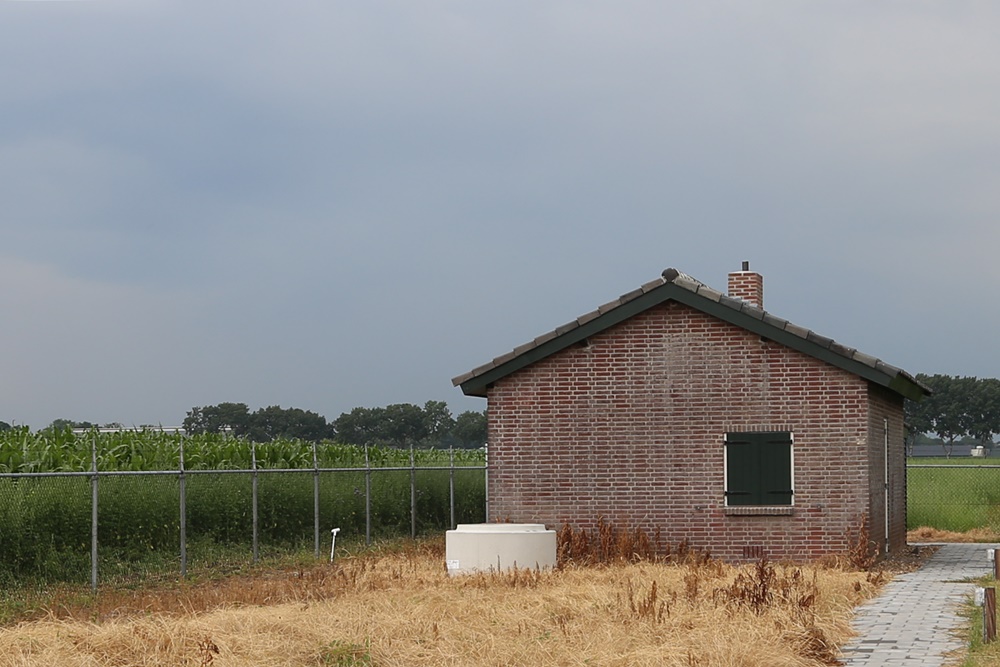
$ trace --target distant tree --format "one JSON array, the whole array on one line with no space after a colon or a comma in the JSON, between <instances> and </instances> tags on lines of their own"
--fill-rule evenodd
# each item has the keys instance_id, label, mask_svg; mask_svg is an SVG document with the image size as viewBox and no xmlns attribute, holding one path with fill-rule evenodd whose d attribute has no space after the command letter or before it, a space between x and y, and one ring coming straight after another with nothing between
<instances>
[{"instance_id":1,"label":"distant tree","mask_svg":"<svg viewBox=\"0 0 1000 667\"><path fill-rule=\"evenodd\" d=\"M323 416L316 413L298 408L283 408L277 405L261 408L251 413L246 403L221 403L217 405L191 408L183 423L186 432L193 434L212 432L229 432L235 436L248 438L258 442L267 442L277 438L294 438L312 441L318 441L332 436L332 429Z\"/></svg>"},{"instance_id":2,"label":"distant tree","mask_svg":"<svg viewBox=\"0 0 1000 667\"><path fill-rule=\"evenodd\" d=\"M925 434L933 432L933 413L936 408L935 403L936 396L932 395L919 401L907 399L904 405L904 419L908 452L912 452L913 446L919 441L927 438ZM927 376L917 374L916 379L927 385Z\"/></svg>"},{"instance_id":3,"label":"distant tree","mask_svg":"<svg viewBox=\"0 0 1000 667\"><path fill-rule=\"evenodd\" d=\"M317 413L296 408L290 408L286 409L279 406L270 406L259 409L250 415L247 436L257 442L266 442L279 438L292 438L310 441L319 441L331 436L332 431L325 418Z\"/></svg>"},{"instance_id":4,"label":"distant tree","mask_svg":"<svg viewBox=\"0 0 1000 667\"><path fill-rule=\"evenodd\" d=\"M423 407L408 403L391 404L384 407L370 408L358 407L340 415L332 424L338 441L348 444L362 445L369 444L406 447L412 444L418 446L443 446L452 436L455 421L444 401L427 401Z\"/></svg>"},{"instance_id":5,"label":"distant tree","mask_svg":"<svg viewBox=\"0 0 1000 667\"><path fill-rule=\"evenodd\" d=\"M916 378L933 390L933 394L921 402L906 401L906 419L911 441L919 434L932 433L938 436L946 457L950 458L956 444L964 444L967 437L972 438L975 443L988 448L992 447L994 435L1000 434L1000 380L991 378L959 377L947 375L920 375Z\"/></svg>"},{"instance_id":6,"label":"distant tree","mask_svg":"<svg viewBox=\"0 0 1000 667\"><path fill-rule=\"evenodd\" d=\"M975 440L977 445L986 448L992 448L994 435L1000 433L1000 380L992 378L983 378L967 377L958 380L963 386L961 393L965 403L963 412L962 425L965 432Z\"/></svg>"},{"instance_id":7,"label":"distant tree","mask_svg":"<svg viewBox=\"0 0 1000 667\"><path fill-rule=\"evenodd\" d=\"M455 424L455 420L445 402L441 401L432 401L430 400L425 403L423 408L424 418L425 439L432 443L439 443L452 432Z\"/></svg>"},{"instance_id":8,"label":"distant tree","mask_svg":"<svg viewBox=\"0 0 1000 667\"><path fill-rule=\"evenodd\" d=\"M967 434L963 425L966 394L969 385L960 382L958 378L946 375L934 375L925 378L925 382L934 392L930 398L928 406L932 424L931 428L942 440L947 459L952 455L955 441Z\"/></svg>"},{"instance_id":9,"label":"distant tree","mask_svg":"<svg viewBox=\"0 0 1000 667\"><path fill-rule=\"evenodd\" d=\"M12 425L6 422L2 421L0 421L0 432L10 430L13 428Z\"/></svg>"},{"instance_id":10,"label":"distant tree","mask_svg":"<svg viewBox=\"0 0 1000 667\"><path fill-rule=\"evenodd\" d=\"M66 419L55 419L43 430L51 432L56 432L69 429L86 429L95 428L96 424L86 421L77 421Z\"/></svg>"},{"instance_id":11,"label":"distant tree","mask_svg":"<svg viewBox=\"0 0 1000 667\"><path fill-rule=\"evenodd\" d=\"M73 421L71 420L59 418L60 419L55 419L47 426L45 430L56 432L73 428Z\"/></svg>"},{"instance_id":12,"label":"distant tree","mask_svg":"<svg viewBox=\"0 0 1000 667\"><path fill-rule=\"evenodd\" d=\"M487 443L487 421L486 412L464 411L456 419L451 433L458 447L471 448L479 448Z\"/></svg>"},{"instance_id":13,"label":"distant tree","mask_svg":"<svg viewBox=\"0 0 1000 667\"><path fill-rule=\"evenodd\" d=\"M372 408L356 407L348 413L343 413L333 421L333 427L337 440L345 444L362 445L377 442L381 436L380 431L384 412L384 408Z\"/></svg>"},{"instance_id":14,"label":"distant tree","mask_svg":"<svg viewBox=\"0 0 1000 667\"><path fill-rule=\"evenodd\" d=\"M423 410L418 406L407 403L393 404L384 407L381 441L392 446L401 447L423 443L428 435L428 423Z\"/></svg>"},{"instance_id":15,"label":"distant tree","mask_svg":"<svg viewBox=\"0 0 1000 667\"><path fill-rule=\"evenodd\" d=\"M213 406L195 407L190 410L183 422L183 426L186 432L190 434L221 432L231 430L232 434L239 436L245 436L250 428L250 413L247 404L226 402Z\"/></svg>"}]
</instances>

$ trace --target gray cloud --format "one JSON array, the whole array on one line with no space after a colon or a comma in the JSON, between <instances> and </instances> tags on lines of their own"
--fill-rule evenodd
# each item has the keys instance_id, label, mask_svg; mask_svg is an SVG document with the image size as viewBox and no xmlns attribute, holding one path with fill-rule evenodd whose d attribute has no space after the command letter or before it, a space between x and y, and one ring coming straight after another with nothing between
<instances>
[{"instance_id":1,"label":"gray cloud","mask_svg":"<svg viewBox=\"0 0 1000 667\"><path fill-rule=\"evenodd\" d=\"M688 7L652 2L359 3L151 2L0 3L0 57L6 64L0 149L2 306L13 324L0 334L8 369L0 416L41 426L55 418L177 423L189 407L229 400L300 406L334 417L354 406L447 399L455 410L483 408L451 387L449 379L675 266L719 288L743 258L765 274L769 310L914 371L1000 376L989 351L998 317L989 306L997 272L998 50L989 29L1000 10L987 6L703 2Z\"/></svg>"}]
</instances>

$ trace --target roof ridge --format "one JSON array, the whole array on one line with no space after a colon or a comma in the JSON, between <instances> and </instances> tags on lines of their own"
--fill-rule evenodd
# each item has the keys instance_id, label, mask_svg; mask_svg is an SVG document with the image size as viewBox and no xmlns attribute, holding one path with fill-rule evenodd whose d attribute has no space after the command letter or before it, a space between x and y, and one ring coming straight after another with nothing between
<instances>
[{"instance_id":1,"label":"roof ridge","mask_svg":"<svg viewBox=\"0 0 1000 667\"><path fill-rule=\"evenodd\" d=\"M792 342L791 346L805 345L806 350L799 350L815 356L821 351L866 367L880 375L888 376L890 381L900 377L919 388L922 393L929 393L929 389L910 374L877 358L836 342L832 339L773 315L748 301L730 296L705 284L689 275L671 267L664 270L659 278L643 284L638 288L516 348L469 372L453 378L452 382L456 386L495 370L544 345L550 347L559 338L571 335L580 328L603 330L596 321L610 317L607 327L622 320L616 312L623 306L643 297L651 303L646 308L677 297L667 294L659 301L650 293L663 289L678 288L706 301L705 306L714 309L716 315L728 320L727 313L747 324L732 322L745 329L749 328L765 336L770 332ZM696 300L692 307L701 309ZM811 347L816 353L808 352Z\"/></svg>"}]
</instances>

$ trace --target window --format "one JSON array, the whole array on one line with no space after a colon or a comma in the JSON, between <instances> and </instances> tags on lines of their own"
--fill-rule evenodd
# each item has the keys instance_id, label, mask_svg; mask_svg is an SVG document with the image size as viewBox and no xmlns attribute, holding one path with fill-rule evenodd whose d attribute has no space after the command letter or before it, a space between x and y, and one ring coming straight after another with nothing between
<instances>
[{"instance_id":1,"label":"window","mask_svg":"<svg viewBox=\"0 0 1000 667\"><path fill-rule=\"evenodd\" d=\"M726 484L725 497L727 506L791 506L793 497L792 433L788 432L736 432L726 434L725 446Z\"/></svg>"}]
</instances>

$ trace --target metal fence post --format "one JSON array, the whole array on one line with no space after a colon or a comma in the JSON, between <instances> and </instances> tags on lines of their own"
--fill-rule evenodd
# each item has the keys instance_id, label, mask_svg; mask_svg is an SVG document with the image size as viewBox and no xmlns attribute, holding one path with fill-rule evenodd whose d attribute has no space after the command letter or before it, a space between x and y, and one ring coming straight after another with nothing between
<instances>
[{"instance_id":1,"label":"metal fence post","mask_svg":"<svg viewBox=\"0 0 1000 667\"><path fill-rule=\"evenodd\" d=\"M415 539L416 535L416 482L415 471L416 473L413 444L411 440L410 445L410 484L411 524L411 539Z\"/></svg>"},{"instance_id":2,"label":"metal fence post","mask_svg":"<svg viewBox=\"0 0 1000 667\"><path fill-rule=\"evenodd\" d=\"M317 443L313 441L312 446L314 473L313 471L314 486L314 558L320 559L320 477L318 465Z\"/></svg>"},{"instance_id":3,"label":"metal fence post","mask_svg":"<svg viewBox=\"0 0 1000 667\"><path fill-rule=\"evenodd\" d=\"M449 489L450 511L450 528L454 529L456 527L455 508L455 480L454 449L453 445L449 445L449 460L450 464L449 473Z\"/></svg>"},{"instance_id":4,"label":"metal fence post","mask_svg":"<svg viewBox=\"0 0 1000 667\"><path fill-rule=\"evenodd\" d=\"M256 451L256 444L251 442L252 466L251 472L252 480L252 563L257 564L259 556L258 494L258 481Z\"/></svg>"},{"instance_id":5,"label":"metal fence post","mask_svg":"<svg viewBox=\"0 0 1000 667\"><path fill-rule=\"evenodd\" d=\"M91 587L94 592L97 592L98 582L98 520L99 516L98 507L98 477L97 454L97 432L95 429L92 435L91 461L92 465L92 515L91 538Z\"/></svg>"},{"instance_id":6,"label":"metal fence post","mask_svg":"<svg viewBox=\"0 0 1000 667\"><path fill-rule=\"evenodd\" d=\"M186 527L186 480L184 462L184 435L181 435L179 442L179 512L181 575L182 579L186 579L187 571Z\"/></svg>"},{"instance_id":7,"label":"metal fence post","mask_svg":"<svg viewBox=\"0 0 1000 667\"><path fill-rule=\"evenodd\" d=\"M990 643L996 639L997 628L996 623L996 589L993 587L986 587L984 591L983 618L983 643Z\"/></svg>"},{"instance_id":8,"label":"metal fence post","mask_svg":"<svg viewBox=\"0 0 1000 667\"><path fill-rule=\"evenodd\" d=\"M366 527L366 546L370 546L371 542L371 470L369 452L369 446L366 442L365 447L365 464L366 468L365 475L365 505Z\"/></svg>"}]
</instances>

